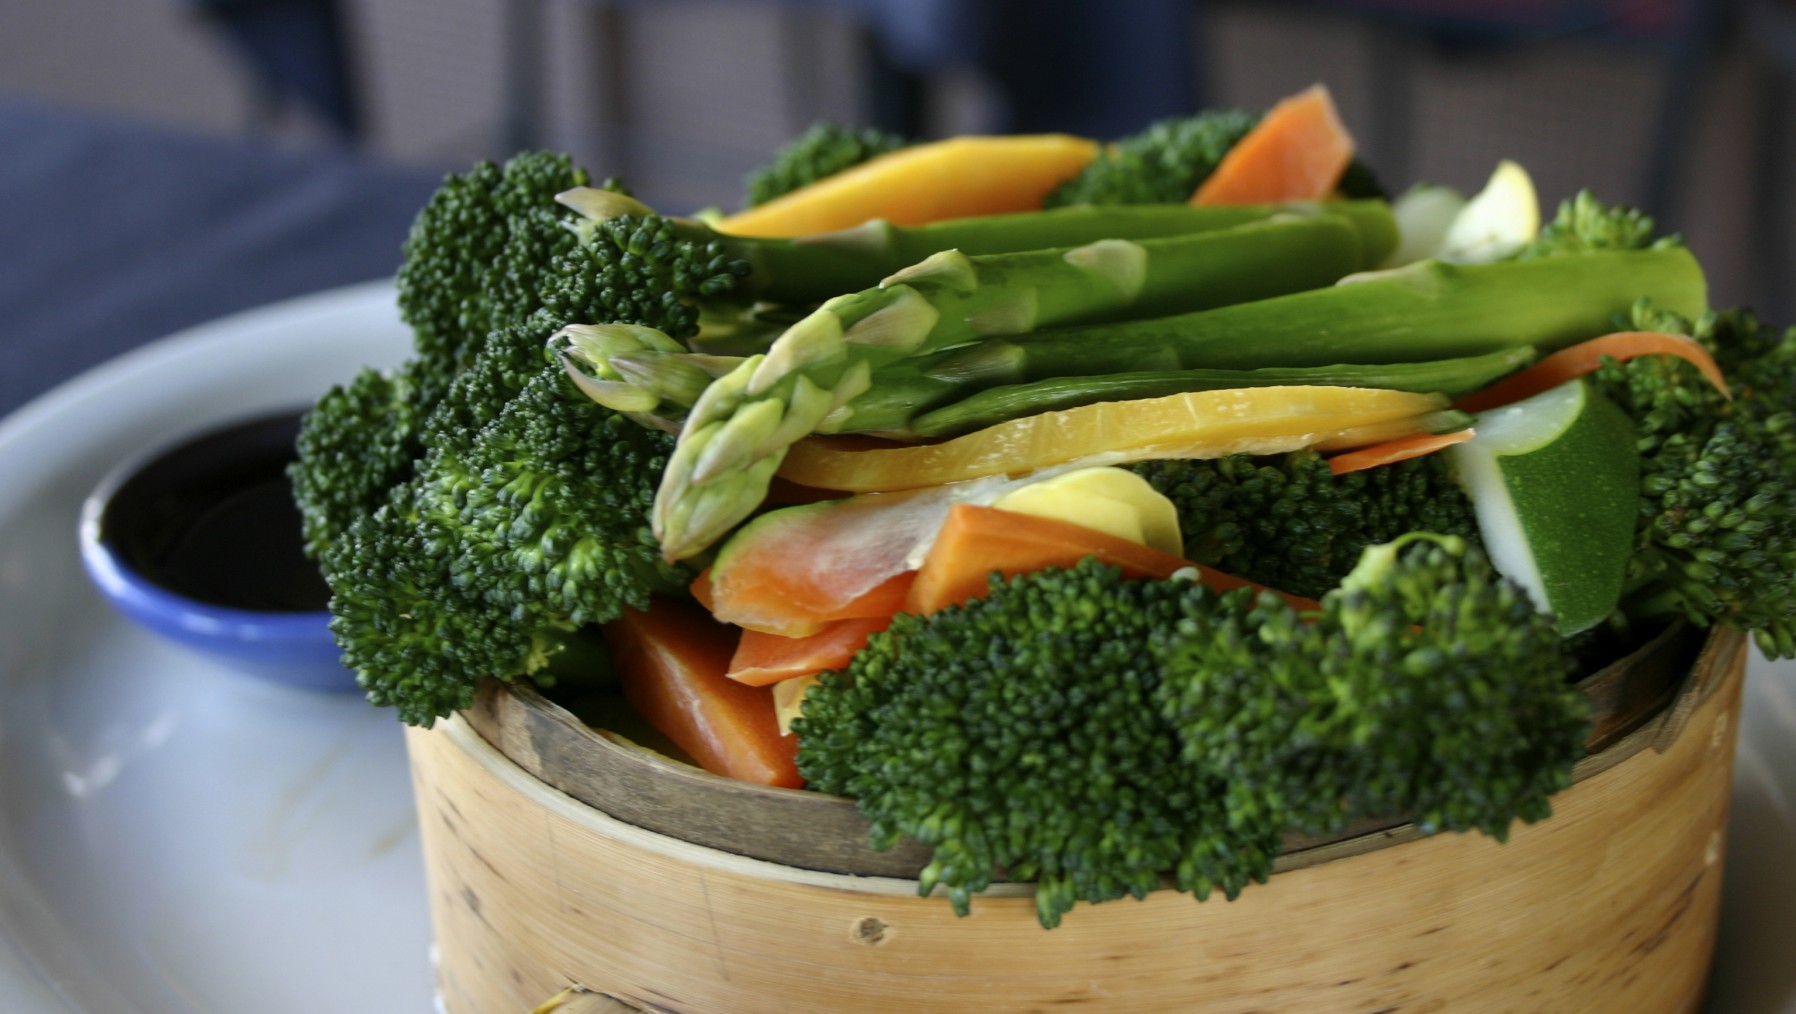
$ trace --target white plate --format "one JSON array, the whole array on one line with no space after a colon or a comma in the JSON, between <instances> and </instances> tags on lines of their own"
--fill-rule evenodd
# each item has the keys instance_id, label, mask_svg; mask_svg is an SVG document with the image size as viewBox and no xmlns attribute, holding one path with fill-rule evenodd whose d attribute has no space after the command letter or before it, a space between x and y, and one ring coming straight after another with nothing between
<instances>
[{"instance_id":1,"label":"white plate","mask_svg":"<svg viewBox=\"0 0 1796 1014\"><path fill-rule=\"evenodd\" d=\"M126 624L90 589L79 564L72 520L83 493L125 455L257 410L304 404L363 364L388 365L405 355L409 337L395 318L391 285L380 283L326 293L238 315L144 348L74 380L0 423L0 886L0 1012L263 1012L428 1012L433 994L425 889L400 724L353 694L324 695L272 686L230 673Z\"/></svg>"},{"instance_id":2,"label":"white plate","mask_svg":"<svg viewBox=\"0 0 1796 1014\"><path fill-rule=\"evenodd\" d=\"M363 364L387 365L404 356L408 337L394 316L388 284L338 290L236 316L147 347L61 387L0 423L0 847L0 1012L88 1012L92 1014L428 1012L433 995L424 882L399 725L354 695L327 696L270 686L230 674L136 630L110 612L82 577L73 530L80 498L112 464L136 450L261 409L304 403ZM1710 1010L1731 1014L1796 1014L1796 669L1755 660L1749 679L1729 841L1722 927Z\"/></svg>"}]
</instances>

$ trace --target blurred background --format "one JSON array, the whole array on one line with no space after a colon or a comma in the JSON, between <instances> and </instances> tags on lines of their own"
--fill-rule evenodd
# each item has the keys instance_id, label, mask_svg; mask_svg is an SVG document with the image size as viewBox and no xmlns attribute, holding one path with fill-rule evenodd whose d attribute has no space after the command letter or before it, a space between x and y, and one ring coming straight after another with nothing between
<instances>
[{"instance_id":1,"label":"blurred background","mask_svg":"<svg viewBox=\"0 0 1796 1014\"><path fill-rule=\"evenodd\" d=\"M1716 303L1749 302L1788 322L1796 221L1790 109L1796 83L1796 4L1788 0L1372 0L1332 3L1159 0L132 0L0 0L0 94L204 132L255 135L283 145L353 148L382 161L449 170L531 145L568 149L599 175L620 175L663 211L739 204L742 174L815 119L873 125L925 137L959 132L1061 130L1112 138L1208 104L1258 108L1318 80L1328 83L1370 162L1393 189L1423 179L1474 191L1502 156L1528 166L1549 205L1580 187L1647 208L1685 235L1710 269Z\"/></svg>"}]
</instances>

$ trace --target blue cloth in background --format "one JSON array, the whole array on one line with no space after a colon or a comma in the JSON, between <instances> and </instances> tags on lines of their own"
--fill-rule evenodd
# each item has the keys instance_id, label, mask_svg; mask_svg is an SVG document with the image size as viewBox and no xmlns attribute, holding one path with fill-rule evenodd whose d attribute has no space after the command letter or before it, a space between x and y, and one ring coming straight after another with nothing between
<instances>
[{"instance_id":1,"label":"blue cloth in background","mask_svg":"<svg viewBox=\"0 0 1796 1014\"><path fill-rule=\"evenodd\" d=\"M345 140L360 136L361 121L340 9L336 0L187 0L206 20L215 25L238 52L255 79L265 103L293 102L310 111Z\"/></svg>"},{"instance_id":2,"label":"blue cloth in background","mask_svg":"<svg viewBox=\"0 0 1796 1014\"><path fill-rule=\"evenodd\" d=\"M341 151L304 149L185 133L0 96L0 131L9 152L0 162L0 416L81 371L148 341L219 316L308 292L392 275L411 220L442 179L441 172L383 166Z\"/></svg>"},{"instance_id":3,"label":"blue cloth in background","mask_svg":"<svg viewBox=\"0 0 1796 1014\"><path fill-rule=\"evenodd\" d=\"M1003 107L995 130L1010 132L1065 132L1100 138L1123 137L1160 118L1191 114L1203 105L1195 58L1198 3L1183 0L835 0L860 9L894 65L917 74L970 69L981 73L996 87Z\"/></svg>"}]
</instances>

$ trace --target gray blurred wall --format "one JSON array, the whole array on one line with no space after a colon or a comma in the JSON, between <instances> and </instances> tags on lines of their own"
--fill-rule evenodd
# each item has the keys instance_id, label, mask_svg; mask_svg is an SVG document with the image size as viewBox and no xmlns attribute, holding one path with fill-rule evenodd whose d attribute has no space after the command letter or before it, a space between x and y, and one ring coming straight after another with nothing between
<instances>
[{"instance_id":1,"label":"gray blurred wall","mask_svg":"<svg viewBox=\"0 0 1796 1014\"><path fill-rule=\"evenodd\" d=\"M663 0L614 5L578 0L343 0L371 151L386 158L452 167L503 154L520 136L573 152L598 172L625 175L647 197L675 210L736 201L742 172L814 119L866 119L865 32L847 17L735 0ZM1400 183L1421 178L1475 190L1498 158L1513 157L1531 169L1548 204L1584 186L1611 200L1639 202L1662 78L1657 57L1641 48L1562 41L1513 52L1449 55L1399 41L1353 17L1236 1L1209 5L1192 35L1207 96L1215 104L1256 108L1319 79L1329 83L1374 166L1404 166ZM325 134L302 114L270 116L254 101L243 69L179 0L0 0L0 89L213 131L263 131L303 144ZM1788 294L1750 281L1751 165L1760 71L1734 41L1713 64L1680 156L1680 182L1669 212L1710 269L1716 302L1779 302ZM978 130L990 121L995 97L972 75L941 75L924 82L926 129L935 134ZM1396 59L1412 70L1404 131L1377 113L1375 68ZM520 50L507 36L520 27L533 40ZM1778 222L1787 250L1796 222Z\"/></svg>"}]
</instances>

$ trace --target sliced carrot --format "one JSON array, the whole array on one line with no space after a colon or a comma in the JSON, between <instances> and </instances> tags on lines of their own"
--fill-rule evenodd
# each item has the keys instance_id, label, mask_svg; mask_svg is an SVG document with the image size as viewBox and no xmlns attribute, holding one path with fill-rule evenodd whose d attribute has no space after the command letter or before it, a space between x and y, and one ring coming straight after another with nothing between
<instances>
[{"instance_id":1,"label":"sliced carrot","mask_svg":"<svg viewBox=\"0 0 1796 1014\"><path fill-rule=\"evenodd\" d=\"M939 487L886 494L868 495L781 508L761 514L731 536L716 556L709 575L711 611L718 620L758 631L794 638L816 633L828 621L889 615L900 606L917 557L939 526L956 491Z\"/></svg>"},{"instance_id":2,"label":"sliced carrot","mask_svg":"<svg viewBox=\"0 0 1796 1014\"><path fill-rule=\"evenodd\" d=\"M915 578L915 571L907 571L893 575L864 594L849 601L842 606L824 613L823 617L828 622L844 619L871 618L890 615L902 609L908 598L908 591Z\"/></svg>"},{"instance_id":3,"label":"sliced carrot","mask_svg":"<svg viewBox=\"0 0 1796 1014\"><path fill-rule=\"evenodd\" d=\"M1686 336L1661 332L1627 331L1597 337L1552 353L1531 366L1462 399L1454 407L1467 412L1481 412L1528 398L1595 371L1608 359L1621 362L1647 355L1673 355L1692 363L1725 397L1732 398L1727 383L1718 365L1700 343Z\"/></svg>"},{"instance_id":4,"label":"sliced carrot","mask_svg":"<svg viewBox=\"0 0 1796 1014\"><path fill-rule=\"evenodd\" d=\"M1241 204L1320 199L1331 194L1354 154L1354 142L1342 124L1327 88L1317 85L1280 101L1224 155L1211 175L1200 184L1190 201L1194 204Z\"/></svg>"},{"instance_id":5,"label":"sliced carrot","mask_svg":"<svg viewBox=\"0 0 1796 1014\"><path fill-rule=\"evenodd\" d=\"M901 148L722 220L718 230L737 235L768 237L794 237L850 228L877 217L904 227L947 219L1040 209L1048 192L1079 173L1095 156L1099 146L1090 139L1055 134L986 137L966 136Z\"/></svg>"},{"instance_id":6,"label":"sliced carrot","mask_svg":"<svg viewBox=\"0 0 1796 1014\"><path fill-rule=\"evenodd\" d=\"M708 612L715 612L715 596L711 581L711 568L705 568L690 584L688 590L695 600Z\"/></svg>"},{"instance_id":7,"label":"sliced carrot","mask_svg":"<svg viewBox=\"0 0 1796 1014\"><path fill-rule=\"evenodd\" d=\"M866 643L871 634L884 630L890 625L892 617L888 616L839 620L826 625L817 634L795 638L749 630L743 632L727 674L730 678L750 686L763 686L794 678L844 667Z\"/></svg>"},{"instance_id":8,"label":"sliced carrot","mask_svg":"<svg viewBox=\"0 0 1796 1014\"><path fill-rule=\"evenodd\" d=\"M803 784L795 765L796 739L778 733L771 691L747 686L725 676L736 647L736 631L715 621L695 606L678 600L656 598L646 612L629 610L601 628L616 660L624 696L631 706L707 771L743 781L794 788Z\"/></svg>"},{"instance_id":9,"label":"sliced carrot","mask_svg":"<svg viewBox=\"0 0 1796 1014\"><path fill-rule=\"evenodd\" d=\"M1338 454L1328 458L1331 474L1340 475L1423 456L1452 445L1470 440L1474 434L1471 428L1443 434L1416 434Z\"/></svg>"},{"instance_id":10,"label":"sliced carrot","mask_svg":"<svg viewBox=\"0 0 1796 1014\"><path fill-rule=\"evenodd\" d=\"M988 594L990 575L995 572L1008 577L1052 566L1070 567L1089 556L1118 567L1129 577L1167 578L1181 569L1196 568L1203 583L1220 591L1260 586L1139 544L1064 521L967 504L955 504L912 585L906 607L908 611L925 614ZM1284 596L1297 609L1320 608L1313 600Z\"/></svg>"}]
</instances>

